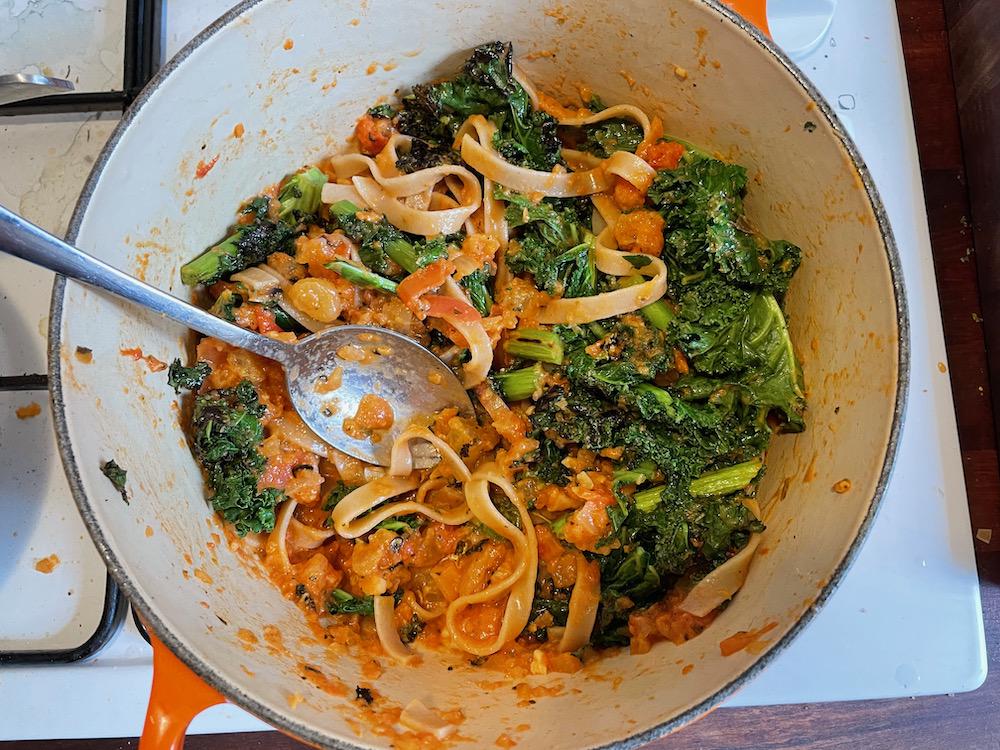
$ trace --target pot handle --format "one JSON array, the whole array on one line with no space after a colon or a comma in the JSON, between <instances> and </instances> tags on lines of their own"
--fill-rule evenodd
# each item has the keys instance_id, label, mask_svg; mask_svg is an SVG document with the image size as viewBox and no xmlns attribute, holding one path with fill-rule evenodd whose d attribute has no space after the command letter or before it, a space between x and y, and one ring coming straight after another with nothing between
<instances>
[{"instance_id":1,"label":"pot handle","mask_svg":"<svg viewBox=\"0 0 1000 750\"><path fill-rule=\"evenodd\" d=\"M764 34L769 37L771 36L767 20L766 10L767 0L723 0L724 4L740 15L746 20L753 24Z\"/></svg>"},{"instance_id":2,"label":"pot handle","mask_svg":"<svg viewBox=\"0 0 1000 750\"><path fill-rule=\"evenodd\" d=\"M139 750L182 750L186 731L192 719L206 708L225 702L225 698L194 673L161 642L147 626L147 631L153 651L153 677L150 697L142 734L139 744Z\"/></svg>"}]
</instances>

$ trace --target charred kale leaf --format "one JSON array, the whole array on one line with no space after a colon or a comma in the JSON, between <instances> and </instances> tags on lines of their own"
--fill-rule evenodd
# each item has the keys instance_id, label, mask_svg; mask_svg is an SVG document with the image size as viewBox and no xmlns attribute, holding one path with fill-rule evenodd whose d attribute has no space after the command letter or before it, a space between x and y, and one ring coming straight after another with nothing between
<instances>
[{"instance_id":1,"label":"charred kale leaf","mask_svg":"<svg viewBox=\"0 0 1000 750\"><path fill-rule=\"evenodd\" d=\"M101 472L107 477L114 487L120 494L125 504L129 503L126 487L127 475L127 471L120 466L112 459L102 464L100 468Z\"/></svg>"},{"instance_id":2,"label":"charred kale leaf","mask_svg":"<svg viewBox=\"0 0 1000 750\"><path fill-rule=\"evenodd\" d=\"M510 43L492 42L475 48L457 76L438 83L417 85L402 101L403 108L396 121L397 130L415 138L409 154L396 164L400 170L409 171L449 161L452 144L459 127L469 115L479 114L488 118L498 127L492 144L505 159L515 164L538 170L549 170L559 162L560 144L556 122L550 115L533 109L527 93L513 76L512 49Z\"/></svg>"},{"instance_id":3,"label":"charred kale leaf","mask_svg":"<svg viewBox=\"0 0 1000 750\"><path fill-rule=\"evenodd\" d=\"M197 391L211 373L211 366L208 362L200 361L189 367L182 366L180 359L176 357L168 368L168 383L178 395L182 389Z\"/></svg>"},{"instance_id":4,"label":"charred kale leaf","mask_svg":"<svg viewBox=\"0 0 1000 750\"><path fill-rule=\"evenodd\" d=\"M242 535L273 530L275 520L275 506L282 496L281 490L273 488L257 489L267 461L257 449L264 437L261 421L265 411L251 382L244 380L233 388L212 390L196 396L192 420L193 450L205 471L213 494L211 500L216 511Z\"/></svg>"}]
</instances>

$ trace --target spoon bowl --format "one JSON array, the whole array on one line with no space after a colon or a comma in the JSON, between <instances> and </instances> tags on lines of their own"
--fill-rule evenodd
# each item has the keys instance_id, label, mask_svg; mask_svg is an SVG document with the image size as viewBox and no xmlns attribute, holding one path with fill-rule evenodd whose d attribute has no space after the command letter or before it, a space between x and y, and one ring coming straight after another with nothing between
<instances>
[{"instance_id":1,"label":"spoon bowl","mask_svg":"<svg viewBox=\"0 0 1000 750\"><path fill-rule=\"evenodd\" d=\"M290 357L284 361L287 387L292 401L304 422L323 440L349 455L369 463L388 465L391 447L397 435L415 421L454 406L465 416L473 416L473 409L468 394L445 363L424 347L396 331L360 325L344 325L323 330L292 345ZM437 461L437 454L429 444L423 443L413 449L414 466L423 468ZM360 402L367 397L375 424L392 423L383 429L374 429L366 422Z\"/></svg>"}]
</instances>

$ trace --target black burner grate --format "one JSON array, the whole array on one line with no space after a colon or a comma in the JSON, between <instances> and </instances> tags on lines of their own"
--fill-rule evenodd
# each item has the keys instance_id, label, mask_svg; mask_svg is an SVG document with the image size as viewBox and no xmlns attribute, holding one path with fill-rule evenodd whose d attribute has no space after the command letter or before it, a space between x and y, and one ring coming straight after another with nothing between
<instances>
[{"instance_id":1,"label":"black burner grate","mask_svg":"<svg viewBox=\"0 0 1000 750\"><path fill-rule=\"evenodd\" d=\"M107 92L83 92L44 97L0 106L0 116L125 110L154 74L159 64L160 46L161 0L126 0L125 41L122 90ZM127 600L112 578L107 575L102 616L95 631L80 645L67 649L0 651L0 665L66 664L85 659L97 653L120 628L127 611ZM47 374L27 374L15 376L0 377L0 391L43 391L48 389Z\"/></svg>"},{"instance_id":2,"label":"black burner grate","mask_svg":"<svg viewBox=\"0 0 1000 750\"><path fill-rule=\"evenodd\" d=\"M161 0L126 0L125 37L122 91L79 92L47 96L0 106L0 116L28 115L77 112L122 111L130 104L154 74L159 64L160 47Z\"/></svg>"}]
</instances>

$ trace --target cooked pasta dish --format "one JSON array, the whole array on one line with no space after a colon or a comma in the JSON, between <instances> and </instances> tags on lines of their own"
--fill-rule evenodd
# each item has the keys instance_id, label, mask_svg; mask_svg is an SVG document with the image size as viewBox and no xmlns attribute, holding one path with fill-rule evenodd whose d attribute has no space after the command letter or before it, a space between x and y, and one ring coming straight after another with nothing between
<instances>
[{"instance_id":1,"label":"cooked pasta dish","mask_svg":"<svg viewBox=\"0 0 1000 750\"><path fill-rule=\"evenodd\" d=\"M755 493L772 435L804 429L804 387L781 305L801 255L796 245L764 238L743 216L747 171L666 133L660 119L631 104L608 105L587 89L573 107L536 90L514 63L509 43L478 46L454 77L416 86L397 101L376 104L359 118L350 150L304 167L244 203L227 237L181 268L181 276L219 317L289 343L331 326L349 323L392 329L426 346L455 371L473 398L475 416L448 409L404 426L392 444L390 466L368 465L325 444L305 426L290 404L280 365L210 338L199 341L196 364L170 366L170 384L193 392L185 411L192 449L205 472L211 503L224 522L264 564L274 582L335 642L378 650L405 663L430 648L508 670L573 672L600 649L623 645L640 654L660 639L680 643L700 633L742 586L769 514ZM377 441L394 425L393 404L371 393L350 413L332 413L350 434ZM430 468L415 468L414 451L431 445L436 456ZM339 366L321 386L335 397L341 373ZM359 364L344 353L343 369Z\"/></svg>"}]
</instances>

